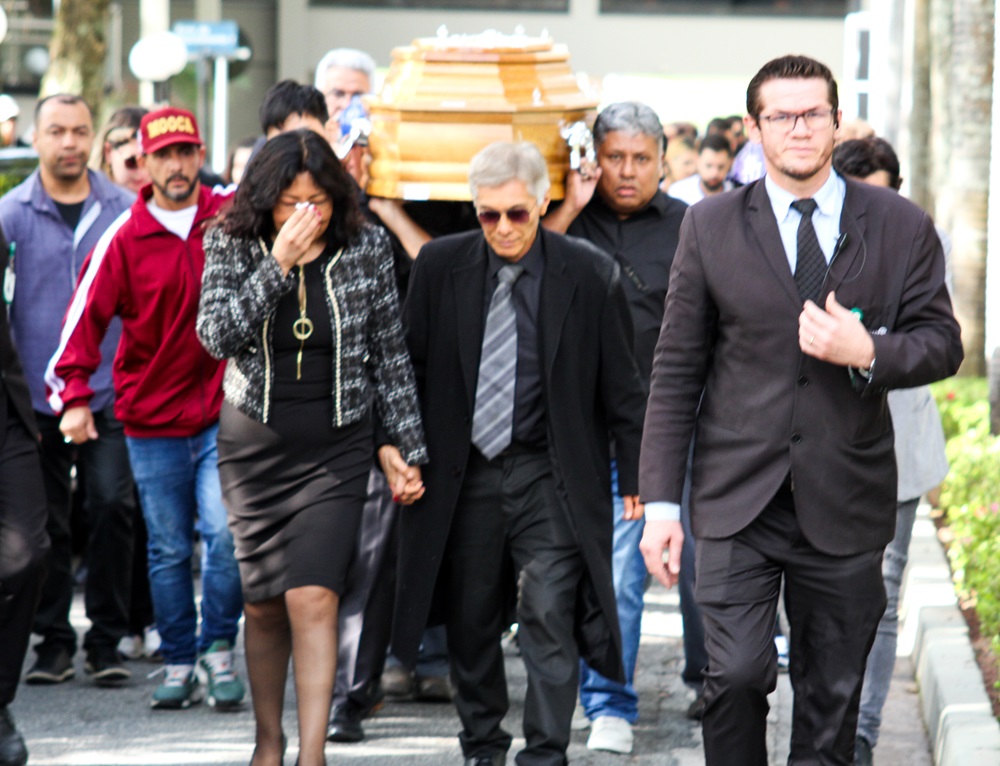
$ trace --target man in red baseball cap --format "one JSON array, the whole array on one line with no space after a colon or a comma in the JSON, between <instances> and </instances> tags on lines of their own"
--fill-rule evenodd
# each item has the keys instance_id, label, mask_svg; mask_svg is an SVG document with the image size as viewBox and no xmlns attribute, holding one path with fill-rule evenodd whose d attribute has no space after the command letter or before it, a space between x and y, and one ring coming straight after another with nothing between
<instances>
[{"instance_id":1,"label":"man in red baseball cap","mask_svg":"<svg viewBox=\"0 0 1000 766\"><path fill-rule=\"evenodd\" d=\"M121 316L123 331L114 366L115 414L122 423L149 533L149 575L166 674L153 696L153 708L186 708L207 694L209 703L223 709L241 704L245 689L233 670L232 653L242 607L240 582L218 478L216 440L222 393L223 364L205 353L196 336L195 325L204 261L202 233L229 200L227 192L205 188L197 177L206 153L193 114L171 106L145 115L140 126L141 163L150 172L151 184L141 189L137 201L113 223L88 257L67 313L58 349L45 372L51 407L63 413L60 427L67 440L79 444L99 437L89 405L92 392L87 384L100 359L99 345L113 315ZM191 570L195 521L202 538L202 619L199 633Z\"/></svg>"}]
</instances>

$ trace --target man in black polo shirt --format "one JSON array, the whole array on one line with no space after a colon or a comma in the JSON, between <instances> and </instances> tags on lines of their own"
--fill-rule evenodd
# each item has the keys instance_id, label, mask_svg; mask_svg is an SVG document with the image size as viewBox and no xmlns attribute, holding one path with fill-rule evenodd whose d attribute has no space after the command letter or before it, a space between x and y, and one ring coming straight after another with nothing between
<instances>
[{"instance_id":1,"label":"man in black polo shirt","mask_svg":"<svg viewBox=\"0 0 1000 766\"><path fill-rule=\"evenodd\" d=\"M569 173L564 203L542 221L545 228L584 238L613 255L619 264L634 326L634 354L647 393L654 350L659 333L671 267L686 204L659 191L666 142L660 120L651 108L635 101L611 104L599 114L593 129L598 165ZM627 513L617 493L613 491L615 519L613 551L613 575L622 635L626 685L611 681L585 665L581 670L580 702L593 725L588 748L628 754L632 748L632 726L638 718L638 698L632 684L638 648L646 571L638 546L644 526L641 505L637 513Z\"/></svg>"}]
</instances>

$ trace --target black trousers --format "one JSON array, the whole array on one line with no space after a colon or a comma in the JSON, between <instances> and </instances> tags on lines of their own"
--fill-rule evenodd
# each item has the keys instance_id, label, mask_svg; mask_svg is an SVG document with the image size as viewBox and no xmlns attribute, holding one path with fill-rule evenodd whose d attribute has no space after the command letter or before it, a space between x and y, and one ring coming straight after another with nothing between
<instances>
[{"instance_id":1,"label":"black trousers","mask_svg":"<svg viewBox=\"0 0 1000 766\"><path fill-rule=\"evenodd\" d=\"M30 636L35 612L44 579L49 542L45 529L46 509L39 459L38 446L13 413L6 413L7 399L0 383L0 441L0 584L0 707L10 704L14 698Z\"/></svg>"},{"instance_id":2,"label":"black trousers","mask_svg":"<svg viewBox=\"0 0 1000 766\"><path fill-rule=\"evenodd\" d=\"M370 471L367 497L358 533L358 547L348 573L347 587L340 600L338 615L338 662L333 702L334 708L350 700L362 710L372 705L385 662L390 638L394 600L394 565L396 554L395 522L397 509L387 482L380 468L376 466Z\"/></svg>"},{"instance_id":3,"label":"black trousers","mask_svg":"<svg viewBox=\"0 0 1000 766\"><path fill-rule=\"evenodd\" d=\"M83 476L84 505L89 533L85 556L88 572L84 599L87 616L93 625L84 638L85 647L114 646L128 632L132 574L133 518L135 511L135 492L122 425L107 410L93 413L99 438L79 446L65 443L59 428L59 417L36 413L42 440L41 460L48 515L47 529L51 542L47 575L33 630L42 636L44 646L64 646L72 655L76 648L76 634L68 620L73 595L72 544L70 525L71 497L71 470L74 462Z\"/></svg>"},{"instance_id":4,"label":"black trousers","mask_svg":"<svg viewBox=\"0 0 1000 766\"><path fill-rule=\"evenodd\" d=\"M507 614L505 602L512 562L517 578L517 615L520 645L528 676L523 723L526 746L515 758L519 766L553 766L565 764L573 709L577 695L579 654L573 631L578 587L586 565L559 502L548 456L546 452L528 452L487 460L473 449L452 523L441 571L447 596L446 624L452 679L456 688L455 704L463 726L460 741L465 757L506 752L512 737L500 725L509 707L501 641Z\"/></svg>"},{"instance_id":5,"label":"black trousers","mask_svg":"<svg viewBox=\"0 0 1000 766\"><path fill-rule=\"evenodd\" d=\"M844 557L830 556L815 549L803 536L797 522L791 489L784 487L753 523L732 538L696 540L696 596L703 615L709 661L705 682L706 707L703 722L706 766L767 766L766 730L767 694L776 687L777 659L773 638L777 604L784 577L785 607L790 626L790 675L794 694L790 766L852 766L859 702L866 661L886 601L881 572L882 549Z\"/></svg>"}]
</instances>

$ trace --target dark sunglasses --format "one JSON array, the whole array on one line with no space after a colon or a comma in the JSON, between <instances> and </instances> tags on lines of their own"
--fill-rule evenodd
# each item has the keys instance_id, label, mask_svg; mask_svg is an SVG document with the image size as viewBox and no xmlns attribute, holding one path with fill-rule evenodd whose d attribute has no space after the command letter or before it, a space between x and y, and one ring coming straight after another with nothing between
<instances>
[{"instance_id":1,"label":"dark sunglasses","mask_svg":"<svg viewBox=\"0 0 1000 766\"><path fill-rule=\"evenodd\" d=\"M498 224L502 216L506 216L508 220L511 224L520 225L527 223L530 219L534 206L528 209L520 207L516 207L505 211L486 210L477 212L477 217L481 224L492 226Z\"/></svg>"}]
</instances>

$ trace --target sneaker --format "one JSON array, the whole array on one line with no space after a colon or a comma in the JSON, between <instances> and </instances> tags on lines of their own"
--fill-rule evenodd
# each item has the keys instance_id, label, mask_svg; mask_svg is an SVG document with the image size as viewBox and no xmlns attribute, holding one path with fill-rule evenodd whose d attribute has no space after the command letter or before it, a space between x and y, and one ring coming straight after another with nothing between
<instances>
[{"instance_id":1,"label":"sneaker","mask_svg":"<svg viewBox=\"0 0 1000 766\"><path fill-rule=\"evenodd\" d=\"M787 637L783 635L777 635L774 639L777 652L777 665L780 672L787 672L790 660L789 653L789 645Z\"/></svg>"},{"instance_id":2,"label":"sneaker","mask_svg":"<svg viewBox=\"0 0 1000 766\"><path fill-rule=\"evenodd\" d=\"M570 727L572 731L583 731L591 727L591 722L586 713L582 705L578 704L575 707Z\"/></svg>"},{"instance_id":3,"label":"sneaker","mask_svg":"<svg viewBox=\"0 0 1000 766\"><path fill-rule=\"evenodd\" d=\"M165 680L154 690L151 707L155 709L185 709L202 701L202 692L192 664L167 664L150 675L150 677L159 673L165 673Z\"/></svg>"},{"instance_id":4,"label":"sneaker","mask_svg":"<svg viewBox=\"0 0 1000 766\"><path fill-rule=\"evenodd\" d=\"M399 665L386 666L381 677L381 686L386 696L397 698L409 697L414 693L415 685L415 674Z\"/></svg>"},{"instance_id":5,"label":"sneaker","mask_svg":"<svg viewBox=\"0 0 1000 766\"><path fill-rule=\"evenodd\" d=\"M625 719L614 716L600 716L592 721L592 730L587 743L588 749L624 754L631 753L633 746L633 737L632 726Z\"/></svg>"},{"instance_id":6,"label":"sneaker","mask_svg":"<svg viewBox=\"0 0 1000 766\"><path fill-rule=\"evenodd\" d=\"M443 676L416 676L416 700L426 702L440 702L444 703L452 701L454 694L450 679L447 675Z\"/></svg>"},{"instance_id":7,"label":"sneaker","mask_svg":"<svg viewBox=\"0 0 1000 766\"><path fill-rule=\"evenodd\" d=\"M157 661L162 660L162 656L160 653L160 649L162 641L161 637L155 625L152 625L145 628L143 637L144 655L146 659Z\"/></svg>"},{"instance_id":8,"label":"sneaker","mask_svg":"<svg viewBox=\"0 0 1000 766\"><path fill-rule=\"evenodd\" d=\"M72 658L69 652L63 647L47 646L43 645L36 649L37 660L25 676L25 683L33 685L49 685L61 683L72 679L75 675Z\"/></svg>"},{"instance_id":9,"label":"sneaker","mask_svg":"<svg viewBox=\"0 0 1000 766\"><path fill-rule=\"evenodd\" d=\"M126 659L131 660L137 660L145 658L145 649L143 635L124 635L118 643L117 650L120 655Z\"/></svg>"},{"instance_id":10,"label":"sneaker","mask_svg":"<svg viewBox=\"0 0 1000 766\"><path fill-rule=\"evenodd\" d=\"M87 658L85 664L85 671L94 681L98 686L113 687L122 685L131 678L131 673L124 666L116 648L103 646L99 646L88 650Z\"/></svg>"},{"instance_id":11,"label":"sneaker","mask_svg":"<svg viewBox=\"0 0 1000 766\"><path fill-rule=\"evenodd\" d=\"M241 706L245 693L243 683L236 674L233 664L233 653L229 642L221 639L212 643L206 652L201 655L197 663L196 672L200 681L206 686L208 704L221 710L230 710Z\"/></svg>"}]
</instances>

